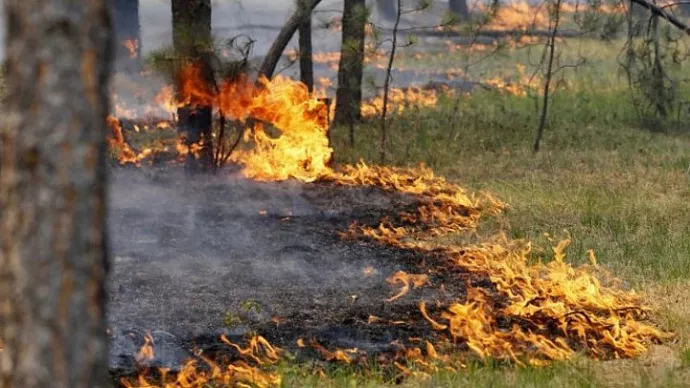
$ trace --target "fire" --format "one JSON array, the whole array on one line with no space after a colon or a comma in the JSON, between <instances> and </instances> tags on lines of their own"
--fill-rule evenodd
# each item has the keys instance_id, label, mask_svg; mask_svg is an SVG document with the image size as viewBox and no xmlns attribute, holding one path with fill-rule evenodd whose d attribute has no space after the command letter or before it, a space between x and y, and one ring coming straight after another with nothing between
<instances>
[{"instance_id":1,"label":"fire","mask_svg":"<svg viewBox=\"0 0 690 388\"><path fill-rule=\"evenodd\" d=\"M422 274L409 274L403 271L399 271L387 279L387 282L392 285L400 283L403 285L398 293L385 301L391 302L403 296L409 292L410 288L410 283L414 289L419 288L427 284L428 280L428 275Z\"/></svg>"},{"instance_id":2,"label":"fire","mask_svg":"<svg viewBox=\"0 0 690 388\"><path fill-rule=\"evenodd\" d=\"M438 98L440 93L432 89L426 90L414 87L405 90L397 88L392 88L389 90L388 103L388 111L401 114L410 109L429 107L437 106ZM380 95L370 100L363 103L361 110L362 115L366 117L373 117L380 116L383 109L383 96ZM451 96L454 94L454 90L446 88L442 93Z\"/></svg>"},{"instance_id":3,"label":"fire","mask_svg":"<svg viewBox=\"0 0 690 388\"><path fill-rule=\"evenodd\" d=\"M485 28L494 30L505 31L539 29L548 30L550 21L549 10L546 3L540 3L533 5L526 1L514 1L501 4L496 13ZM563 14L571 14L589 12L595 12L603 14L620 14L626 11L625 4L620 2L613 5L607 4L599 4L596 8L585 4L578 3L576 4L563 2L560 11ZM479 4L478 7L480 11L488 12L490 10L483 4Z\"/></svg>"},{"instance_id":4,"label":"fire","mask_svg":"<svg viewBox=\"0 0 690 388\"><path fill-rule=\"evenodd\" d=\"M120 164L132 163L137 164L142 160L151 155L152 151L151 149L145 149L139 153L134 152L124 138L120 121L112 115L109 115L106 120L106 124L111 130L107 139L109 147L115 154Z\"/></svg>"},{"instance_id":5,"label":"fire","mask_svg":"<svg viewBox=\"0 0 690 388\"><path fill-rule=\"evenodd\" d=\"M145 342L141 348L136 356L136 362L141 363L154 359L155 354L154 351L154 346L153 348L154 343L153 339L150 333L146 333L145 338L144 336Z\"/></svg>"},{"instance_id":6,"label":"fire","mask_svg":"<svg viewBox=\"0 0 690 388\"><path fill-rule=\"evenodd\" d=\"M258 336L250 338L246 349L232 342L223 336L221 341L238 352L238 359L226 365L222 365L203 356L198 356L205 365L201 366L198 361L193 359L186 362L178 373L172 374L166 369L159 369L160 377L156 378L142 374L134 379L121 379L122 386L128 388L174 388L212 386L219 384L223 386L241 386L270 387L281 386L281 377L276 373L265 369L277 364L281 357L281 350L271 345L265 338ZM145 346L150 346L153 342L147 342Z\"/></svg>"},{"instance_id":7,"label":"fire","mask_svg":"<svg viewBox=\"0 0 690 388\"><path fill-rule=\"evenodd\" d=\"M121 44L128 50L130 58L135 59L138 57L139 44L138 40L134 39L126 39L128 40L124 40Z\"/></svg>"},{"instance_id":8,"label":"fire","mask_svg":"<svg viewBox=\"0 0 690 388\"><path fill-rule=\"evenodd\" d=\"M278 77L272 81L264 79L260 81L262 87L255 97L250 101L244 114L264 123L269 123L281 132L279 137L273 137L268 134L264 125L259 122L246 140L253 141L254 149L235 154L232 159L244 165L244 173L247 177L259 180L280 180L295 178L305 182L311 182L331 170L328 166L333 152L329 145L327 134L327 124L323 113L326 107L323 103L311 97L305 86L283 77Z\"/></svg>"},{"instance_id":9,"label":"fire","mask_svg":"<svg viewBox=\"0 0 690 388\"><path fill-rule=\"evenodd\" d=\"M199 69L193 66L187 66L180 74L180 88L181 104L196 106L214 106L218 112L231 119L246 123L252 121L252 129L246 132L245 143L249 143L253 148L243 150L232 155L233 161L244 165L244 173L247 177L258 180L280 180L295 178L304 181L312 181L328 170L327 165L331 158L332 150L328 145L326 120L324 115L325 105L312 97L304 84L280 76L271 81L264 78L258 81L258 85L249 81L246 77L223 83L215 92L204 80ZM272 136L268 131L267 124L281 132L279 137Z\"/></svg>"},{"instance_id":10,"label":"fire","mask_svg":"<svg viewBox=\"0 0 690 388\"><path fill-rule=\"evenodd\" d=\"M327 361L337 361L342 362L348 364L352 363L353 359L348 353L355 353L358 351L355 349L349 350L337 349L334 351L330 351L316 341L312 339L311 344L310 342L311 347L321 354L322 357Z\"/></svg>"},{"instance_id":11,"label":"fire","mask_svg":"<svg viewBox=\"0 0 690 388\"><path fill-rule=\"evenodd\" d=\"M160 107L171 115L174 116L178 107L178 105L175 100L174 89L172 85L166 85L161 89L155 97L154 100L158 105Z\"/></svg>"},{"instance_id":12,"label":"fire","mask_svg":"<svg viewBox=\"0 0 690 388\"><path fill-rule=\"evenodd\" d=\"M491 287L466 286L466 294L429 312L422 300L419 304L420 316L449 343L463 343L478 357L510 360L518 364L527 363L539 365L555 360L566 360L581 349L596 358L633 357L643 353L650 342L664 338L665 334L647 322L647 311L640 296L622 289L598 267L593 257L589 265L575 267L565 261L566 240L553 248L554 260L547 263L530 261L531 244L501 236L480 244L464 246L442 241L439 237L475 230L483 216L502 212L508 206L485 193L471 195L458 185L436 175L428 167L404 168L369 165L363 162L334 169L329 165L333 153L328 140L328 124L323 113L328 108L300 83L283 77L252 82L245 76L211 88L197 68L187 67L181 74L178 98L181 104L212 106L217 113L246 125L243 143L231 156L246 177L261 181L297 180L303 182L327 181L346 186L372 186L388 191L404 193L415 198L415 205L375 225L352 224L343 237L368 239L384 244L442 256L446 266L433 270L469 273L490 281ZM260 368L278 362L281 352L261 337L254 337L245 349L222 338L223 342L239 354L240 361L224 367L205 359L208 372L202 372L193 361L166 387L188 386L215 380L270 385L280 379ZM416 275L401 271L388 277L388 283L402 286L388 302L410 297L409 288L434 287L433 272ZM446 359L428 342L425 353L421 348L406 349L403 356L421 366L432 365L422 355L435 360ZM312 340L311 346L327 360L351 363L356 350L329 350ZM136 160L140 157L125 144L118 120L111 118L113 133L111 145L120 147L122 158ZM397 363L404 374L414 372ZM380 319L372 316L369 323L376 324ZM302 348L306 343L300 339L297 343ZM139 383L149 381L141 376Z\"/></svg>"}]
</instances>

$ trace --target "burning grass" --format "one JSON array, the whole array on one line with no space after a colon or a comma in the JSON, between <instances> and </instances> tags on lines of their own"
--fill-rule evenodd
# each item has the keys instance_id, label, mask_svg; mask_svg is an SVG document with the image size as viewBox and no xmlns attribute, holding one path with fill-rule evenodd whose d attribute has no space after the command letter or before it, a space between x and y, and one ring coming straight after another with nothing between
<instances>
[{"instance_id":1,"label":"burning grass","mask_svg":"<svg viewBox=\"0 0 690 388\"><path fill-rule=\"evenodd\" d=\"M442 257L442 264L427 265L424 273L396 272L388 278L393 288L388 303L411 296L409 289L428 287L452 289L452 285L430 282L429 274L446 273L453 282L467 282L467 295L458 295L454 302L420 301L417 318L437 331L438 337L427 339L419 345L402 345L390 364L412 379L438 372L439 368L461 369L474 358L505 360L518 364L542 365L573 358L579 351L599 359L636 357L646 351L650 343L659 341L668 335L650 323L643 297L622 287L600 267L591 252L589 265L574 266L565 261L565 250L571 240L565 239L553 248L554 261L541 263L542 255L533 253L529 242L502 236L472 244L461 244L445 238L462 233L474 233L486 217L502 213L507 206L488 194L470 195L460 187L437 176L428 168L394 168L360 163L331 170L328 164L332 155L322 115L315 113L326 108L307 93L304 87L292 81L280 79L262 82L258 88L246 82L223 85L219 94L192 87L185 102L212 104L220 111L236 120L256 119L279 130L278 136L269 136L263 126L257 127L245 137L246 145L231 158L242 166L245 177L265 181L295 179L305 183L324 181L347 186L371 186L415 196L420 201L417 207L383 219L377 224L354 224L342 234L344 238L370 240L380 244ZM254 384L277 383L264 375L264 365L256 355L239 351L254 362L251 366L244 359L223 370L208 360L211 374L197 372L197 364L190 364L188 373L201 379L236 382L239 377L252 376ZM327 360L351 364L354 358L344 349L328 349L311 341L311 346ZM488 282L471 282L472 277L488 279ZM458 350L462 351L460 358L447 355ZM185 386L173 379L169 386ZM457 273L470 274L470 278L451 275ZM373 318L371 325L381 321Z\"/></svg>"}]
</instances>

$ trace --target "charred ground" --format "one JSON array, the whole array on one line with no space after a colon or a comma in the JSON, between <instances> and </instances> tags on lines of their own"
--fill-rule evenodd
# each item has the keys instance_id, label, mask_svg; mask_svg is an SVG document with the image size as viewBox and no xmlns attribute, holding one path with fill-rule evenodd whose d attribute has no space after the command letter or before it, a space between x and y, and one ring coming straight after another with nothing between
<instances>
[{"instance_id":1,"label":"charred ground","mask_svg":"<svg viewBox=\"0 0 690 388\"><path fill-rule=\"evenodd\" d=\"M136 368L136 355L148 330L154 340L155 357L149 365L175 367L191 355L194 348L216 350L221 334L238 341L254 331L278 346L296 350L296 340L314 338L327 347L358 348L370 354L390 351L394 340L406 341L411 337L433 337L433 330L420 316L417 304L420 299L446 302L462 297L468 274L432 270L445 260L443 256L384 246L375 242L348 239L340 236L352 222L375 226L385 217L396 217L400 211L414 207L417 200L414 196L384 191L373 187L345 187L330 183L303 184L298 182L262 183L228 175L196 178L185 177L183 171L117 170L112 172L110 228L112 259L109 287L109 325L112 337L111 368L123 372ZM386 284L386 278L398 271L429 274L431 283L439 287L422 287L393 302L384 302L397 292L397 287ZM378 317L377 322L369 323L370 316Z\"/></svg>"}]
</instances>

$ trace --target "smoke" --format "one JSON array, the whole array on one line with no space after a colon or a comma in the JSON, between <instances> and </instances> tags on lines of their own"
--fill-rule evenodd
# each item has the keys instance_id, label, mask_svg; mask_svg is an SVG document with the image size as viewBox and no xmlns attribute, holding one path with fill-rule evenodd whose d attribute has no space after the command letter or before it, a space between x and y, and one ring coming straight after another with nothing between
<instances>
[{"instance_id":1,"label":"smoke","mask_svg":"<svg viewBox=\"0 0 690 388\"><path fill-rule=\"evenodd\" d=\"M393 292L384 279L401 268L398 252L384 248L343 241L336 233L345 229L351 220L392 207L395 196L368 189L318 185L304 185L296 182L258 183L235 176L211 176L191 179L178 170L162 172L117 169L112 171L109 187L109 230L111 254L111 272L108 285L108 313L111 330L161 330L185 339L214 335L223 330L247 330L268 325L277 317L287 318L312 317L304 323L303 330L352 315L352 310L361 308L373 314ZM240 317L233 325L227 326L227 317ZM247 303L257 307L247 311Z\"/></svg>"}]
</instances>

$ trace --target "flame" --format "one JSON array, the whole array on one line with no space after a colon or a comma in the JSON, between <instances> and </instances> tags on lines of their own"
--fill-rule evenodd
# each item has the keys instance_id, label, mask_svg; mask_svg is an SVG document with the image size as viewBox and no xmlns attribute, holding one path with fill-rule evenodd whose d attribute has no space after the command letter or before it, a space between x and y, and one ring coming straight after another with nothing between
<instances>
[{"instance_id":1,"label":"flame","mask_svg":"<svg viewBox=\"0 0 690 388\"><path fill-rule=\"evenodd\" d=\"M122 42L121 45L127 49L129 54L130 58L135 59L138 57L139 41L135 39L127 39Z\"/></svg>"},{"instance_id":2,"label":"flame","mask_svg":"<svg viewBox=\"0 0 690 388\"><path fill-rule=\"evenodd\" d=\"M111 130L107 139L109 147L115 154L120 164L122 165L130 163L139 164L144 159L152 154L152 150L147 148L137 154L126 142L123 135L120 121L110 114L106 119L106 124Z\"/></svg>"},{"instance_id":3,"label":"flame","mask_svg":"<svg viewBox=\"0 0 690 388\"><path fill-rule=\"evenodd\" d=\"M310 343L311 347L319 352L320 355L327 361L337 361L342 362L348 364L352 363L353 360L346 350L341 349L337 349L334 351L330 351L316 341L317 340L312 339ZM356 352L356 348L355 350L350 350L349 352L352 353Z\"/></svg>"},{"instance_id":4,"label":"flame","mask_svg":"<svg viewBox=\"0 0 690 388\"><path fill-rule=\"evenodd\" d=\"M550 19L549 10L545 3L531 4L526 1L512 1L514 2L502 3L494 16L490 19L488 25L484 28L493 30L506 31L540 29L545 30L549 28ZM621 3L611 4L599 4L596 8L588 5L579 3L575 4L563 2L559 11L563 14L571 14L589 12L595 12L603 14L620 14L626 11L625 4ZM488 12L489 8L481 2L478 6L479 11Z\"/></svg>"},{"instance_id":5,"label":"flame","mask_svg":"<svg viewBox=\"0 0 690 388\"><path fill-rule=\"evenodd\" d=\"M178 106L178 104L175 99L174 89L172 85L167 85L162 88L155 97L154 100L158 105L160 107L171 115L175 116Z\"/></svg>"},{"instance_id":6,"label":"flame","mask_svg":"<svg viewBox=\"0 0 690 388\"><path fill-rule=\"evenodd\" d=\"M168 370L163 368L159 369L160 377L156 378L141 374L135 379L122 378L120 382L124 388L178 388L222 385L223 386L238 386L273 387L281 385L281 378L277 373L264 370L263 367L274 366L280 359L281 350L273 346L264 338L260 336L255 336L250 339L246 349L231 342L226 337L220 337L223 342L236 350L239 355L239 359L227 365L221 365L203 356L198 356L206 366L202 367L197 360L188 360L179 372L173 375Z\"/></svg>"},{"instance_id":7,"label":"flame","mask_svg":"<svg viewBox=\"0 0 690 388\"><path fill-rule=\"evenodd\" d=\"M154 343L153 339L150 333L147 332L144 337L145 342L137 354L136 359L137 363L142 363L154 359L155 354L154 351L154 346L153 348Z\"/></svg>"},{"instance_id":8,"label":"flame","mask_svg":"<svg viewBox=\"0 0 690 388\"><path fill-rule=\"evenodd\" d=\"M391 302L403 296L408 293L410 288L411 283L414 289L422 287L428 282L428 275L422 274L409 274L403 271L399 271L387 279L387 282L392 285L399 283L401 283L402 287L398 293L385 301Z\"/></svg>"},{"instance_id":9,"label":"flame","mask_svg":"<svg viewBox=\"0 0 690 388\"><path fill-rule=\"evenodd\" d=\"M449 96L454 96L454 90L446 88L440 93L432 89L426 90L415 87L410 87L405 90L397 88L392 88L389 90L388 103L388 111L401 114L408 110L436 106L439 95L442 93ZM373 117L381 115L383 108L383 96L379 95L363 103L361 110L362 115L366 117Z\"/></svg>"}]
</instances>

